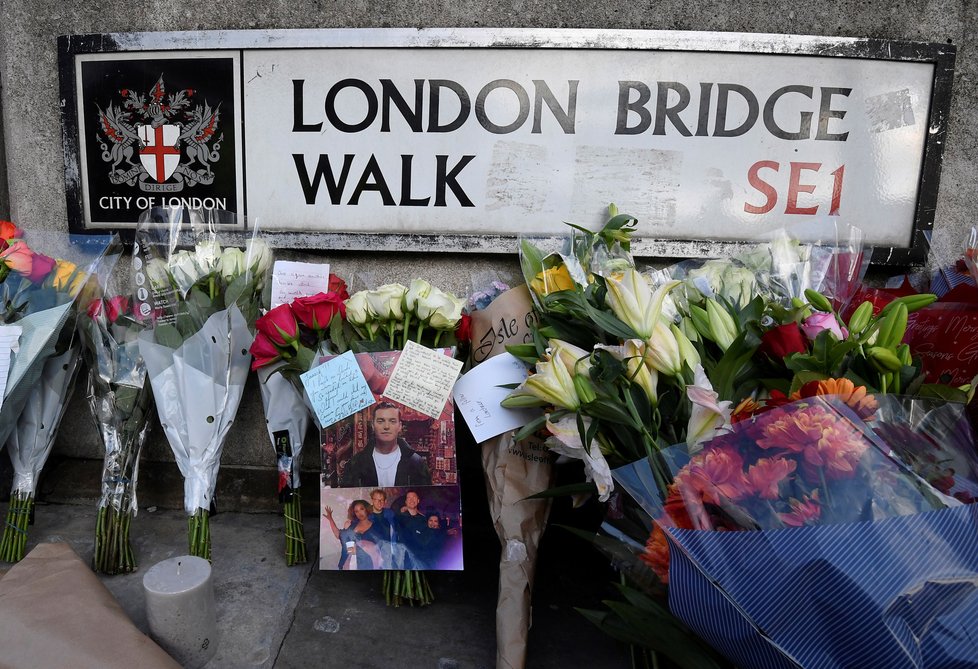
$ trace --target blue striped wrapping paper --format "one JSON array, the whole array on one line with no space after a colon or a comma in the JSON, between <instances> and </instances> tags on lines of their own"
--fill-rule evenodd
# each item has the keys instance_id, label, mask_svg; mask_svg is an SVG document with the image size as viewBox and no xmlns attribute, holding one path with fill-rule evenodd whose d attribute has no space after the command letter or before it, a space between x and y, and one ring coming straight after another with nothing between
<instances>
[{"instance_id":1,"label":"blue striped wrapping paper","mask_svg":"<svg viewBox=\"0 0 978 669\"><path fill-rule=\"evenodd\" d=\"M740 532L665 529L670 540L669 605L673 613L742 669L774 669L802 667L809 669L965 669L978 667L978 504L868 522ZM615 477L655 518L661 511L658 495L650 495L651 471L646 460L615 470Z\"/></svg>"}]
</instances>

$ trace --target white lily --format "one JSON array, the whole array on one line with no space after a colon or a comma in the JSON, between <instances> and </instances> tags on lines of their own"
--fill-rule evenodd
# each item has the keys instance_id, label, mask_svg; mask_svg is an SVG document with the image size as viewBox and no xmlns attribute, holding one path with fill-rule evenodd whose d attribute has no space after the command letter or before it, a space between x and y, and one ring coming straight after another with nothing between
<instances>
[{"instance_id":1,"label":"white lily","mask_svg":"<svg viewBox=\"0 0 978 669\"><path fill-rule=\"evenodd\" d=\"M675 377L681 374L683 361L680 352L679 344L669 325L660 319L654 326L652 333L648 340L647 348L649 359L649 363L653 368L666 375Z\"/></svg>"},{"instance_id":2,"label":"white lily","mask_svg":"<svg viewBox=\"0 0 978 669\"><path fill-rule=\"evenodd\" d=\"M663 302L668 292L678 285L679 281L666 282L654 291L644 276L633 268L624 272L620 280L614 277L607 277L606 284L608 289L607 298L608 305L617 317L632 328L643 339L647 339L652 335L654 327L660 319Z\"/></svg>"},{"instance_id":3,"label":"white lily","mask_svg":"<svg viewBox=\"0 0 978 669\"><path fill-rule=\"evenodd\" d=\"M637 339L626 340L621 346L597 345L594 347L605 350L618 360L625 362L627 375L631 381L641 387L652 405L656 405L658 401L657 391L658 371L650 365L650 356L645 342Z\"/></svg>"},{"instance_id":4,"label":"white lily","mask_svg":"<svg viewBox=\"0 0 978 669\"><path fill-rule=\"evenodd\" d=\"M541 361L536 364L536 373L532 374L515 390L503 400L502 405L508 408L515 408L533 406L546 406L551 405L576 411L581 404L573 380L573 375L560 361L550 361Z\"/></svg>"},{"instance_id":5,"label":"white lily","mask_svg":"<svg viewBox=\"0 0 978 669\"><path fill-rule=\"evenodd\" d=\"M697 365L694 371L694 384L686 387L687 396L692 403L692 410L687 429L686 443L691 453L699 451L702 443L711 439L719 433L729 428L731 420L731 401L718 401L718 394L714 391L711 383L706 375L702 365Z\"/></svg>"},{"instance_id":6,"label":"white lily","mask_svg":"<svg viewBox=\"0 0 978 669\"><path fill-rule=\"evenodd\" d=\"M577 424L577 417L572 414L562 416L555 424L548 419L545 425L552 436L546 440L545 444L548 448L556 453L584 461L586 479L593 481L597 488L600 502L607 501L614 487L609 465L596 442L591 444L590 449L585 449ZM586 431L589 427L591 422L589 417L582 418Z\"/></svg>"}]
</instances>

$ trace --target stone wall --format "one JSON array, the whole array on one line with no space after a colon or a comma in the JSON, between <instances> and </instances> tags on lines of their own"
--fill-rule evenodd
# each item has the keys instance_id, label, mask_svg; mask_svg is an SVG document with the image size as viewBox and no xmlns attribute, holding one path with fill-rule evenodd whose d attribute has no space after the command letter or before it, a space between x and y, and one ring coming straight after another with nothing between
<instances>
[{"instance_id":1,"label":"stone wall","mask_svg":"<svg viewBox=\"0 0 978 669\"><path fill-rule=\"evenodd\" d=\"M473 27L605 28L755 32L879 38L954 43L958 50L952 111L946 145L930 262L935 265L955 256L978 208L978 192L972 170L978 163L978 132L974 120L978 110L978 65L973 51L978 42L978 4L972 0L898 0L894 2L841 0L804 4L787 0L746 0L736 3L718 0L617 3L588 0L488 0L452 3L424 0L371 3L360 0L235 0L224 3L202 3L183 0L104 0L68 4L57 0L0 0L0 119L3 135L0 145L0 215L5 213L4 171L9 193L9 213L19 224L32 229L67 230L57 65L57 36L63 34L153 31L296 28ZM423 275L440 285L463 294L484 273L498 268L515 277L515 257L345 253L327 256L337 271L348 277L370 271L377 283ZM271 450L265 434L260 400L252 379L225 453L225 462L249 466L272 466ZM100 449L80 390L70 409L56 450L64 454L101 458ZM171 459L158 428L147 453L150 459ZM289 254L299 258L326 258L325 254Z\"/></svg>"}]
</instances>

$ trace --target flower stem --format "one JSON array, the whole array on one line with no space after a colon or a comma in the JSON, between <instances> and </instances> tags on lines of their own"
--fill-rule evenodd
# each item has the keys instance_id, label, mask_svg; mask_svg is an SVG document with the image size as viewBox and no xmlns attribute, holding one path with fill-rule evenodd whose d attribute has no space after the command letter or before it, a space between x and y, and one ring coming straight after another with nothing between
<instances>
[{"instance_id":1,"label":"flower stem","mask_svg":"<svg viewBox=\"0 0 978 669\"><path fill-rule=\"evenodd\" d=\"M111 575L129 573L135 571L137 567L129 536L132 517L132 511L120 511L110 505L99 508L97 513L96 526L95 548L93 558L93 569L97 572Z\"/></svg>"},{"instance_id":2,"label":"flower stem","mask_svg":"<svg viewBox=\"0 0 978 669\"><path fill-rule=\"evenodd\" d=\"M390 570L384 572L383 583L383 589L387 606L398 607L405 603L411 606L426 606L431 604L434 598L426 576L426 572L414 570Z\"/></svg>"},{"instance_id":3,"label":"flower stem","mask_svg":"<svg viewBox=\"0 0 978 669\"><path fill-rule=\"evenodd\" d=\"M297 564L303 564L308 562L304 530L301 515L301 494L297 488L293 493L291 499L285 502L283 509L285 523L286 545L286 561L288 566L293 566Z\"/></svg>"},{"instance_id":4,"label":"flower stem","mask_svg":"<svg viewBox=\"0 0 978 669\"><path fill-rule=\"evenodd\" d=\"M189 519L189 554L194 556L201 557L210 561L211 559L211 548L209 522L209 511L199 507Z\"/></svg>"},{"instance_id":5,"label":"flower stem","mask_svg":"<svg viewBox=\"0 0 978 669\"><path fill-rule=\"evenodd\" d=\"M9 562L18 562L24 558L28 533L28 527L34 503L33 496L29 493L16 491L11 495L2 538L0 541L0 561Z\"/></svg>"}]
</instances>

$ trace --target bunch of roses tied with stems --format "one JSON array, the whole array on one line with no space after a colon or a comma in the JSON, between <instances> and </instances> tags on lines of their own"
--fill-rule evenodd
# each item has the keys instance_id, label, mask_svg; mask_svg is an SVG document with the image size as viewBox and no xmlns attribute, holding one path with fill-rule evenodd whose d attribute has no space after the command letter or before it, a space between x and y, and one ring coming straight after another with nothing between
<instances>
[{"instance_id":1,"label":"bunch of roses tied with stems","mask_svg":"<svg viewBox=\"0 0 978 669\"><path fill-rule=\"evenodd\" d=\"M189 517L189 554L210 559L211 551L209 513L212 508L221 452L238 408L251 362L249 350L254 337L252 329L260 311L261 297L272 262L271 250L253 227L244 249L225 243L220 230L241 226L229 212L166 209L150 211L139 224L133 259L134 292L146 281L151 289L148 298L136 305L140 313L153 314L152 326L139 333L139 351L145 362L162 427L184 479L184 505Z\"/></svg>"},{"instance_id":2,"label":"bunch of roses tied with stems","mask_svg":"<svg viewBox=\"0 0 978 669\"><path fill-rule=\"evenodd\" d=\"M322 356L343 352L346 339L343 330L344 302L349 296L344 281L334 274L330 274L327 290L314 295L297 297L292 302L275 306L257 320L255 339L250 349L253 356L252 369L258 372L268 433L276 453L278 473L278 494L283 506L286 542L285 549L286 561L289 566L306 563L308 558L301 512L300 477L301 457L303 442L311 416L322 433L315 413L308 405L308 399L301 384L300 375L318 365Z\"/></svg>"},{"instance_id":3,"label":"bunch of roses tied with stems","mask_svg":"<svg viewBox=\"0 0 978 669\"><path fill-rule=\"evenodd\" d=\"M119 277L111 272L99 272L101 293L91 299L84 315L79 318L78 327L89 372L88 376L87 397L104 450L101 494L97 507L93 568L98 572L108 574L130 573L137 568L137 562L130 540L130 527L138 509L136 493L140 452L148 434L153 407L152 389L144 362L139 353L138 333L151 324L152 314L142 317L135 308L135 299L125 291L120 292Z\"/></svg>"},{"instance_id":4,"label":"bunch of roses tied with stems","mask_svg":"<svg viewBox=\"0 0 978 669\"><path fill-rule=\"evenodd\" d=\"M29 235L29 245L20 229L7 220L0 223L0 320L12 341L16 341L6 381L3 405L0 409L0 444L5 441L14 471L14 481L3 535L0 541L0 559L13 562L24 558L29 526L32 521L37 480L53 446L81 360L75 330L76 309L81 294L87 290L89 276L97 269L114 238L106 236L79 236L48 232L34 232Z\"/></svg>"}]
</instances>

